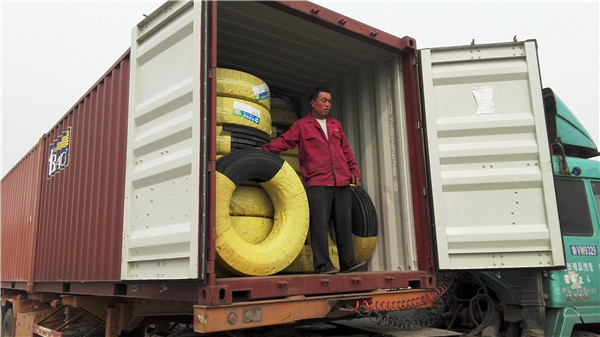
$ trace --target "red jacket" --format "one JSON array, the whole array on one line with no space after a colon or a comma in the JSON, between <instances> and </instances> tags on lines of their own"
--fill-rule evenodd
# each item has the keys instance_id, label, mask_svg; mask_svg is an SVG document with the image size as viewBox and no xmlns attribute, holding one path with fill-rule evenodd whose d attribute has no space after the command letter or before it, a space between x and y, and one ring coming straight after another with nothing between
<instances>
[{"instance_id":1,"label":"red jacket","mask_svg":"<svg viewBox=\"0 0 600 337\"><path fill-rule=\"evenodd\" d=\"M329 140L326 138L319 122L309 114L304 118L297 121L282 135L268 144L262 146L261 148L274 153L278 153L293 148L298 144L299 150L299 160L301 172L307 186L348 186L351 181L351 172L356 177L361 177L355 158L344 133L340 122L328 116L326 122Z\"/></svg>"}]
</instances>

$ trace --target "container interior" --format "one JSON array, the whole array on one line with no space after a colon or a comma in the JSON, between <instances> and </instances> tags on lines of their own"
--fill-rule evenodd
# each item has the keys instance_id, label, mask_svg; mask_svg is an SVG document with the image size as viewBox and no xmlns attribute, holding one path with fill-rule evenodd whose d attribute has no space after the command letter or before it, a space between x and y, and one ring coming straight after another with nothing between
<instances>
[{"instance_id":1,"label":"container interior","mask_svg":"<svg viewBox=\"0 0 600 337\"><path fill-rule=\"evenodd\" d=\"M360 168L363 186L375 204L379 223L377 247L370 263L370 271L417 270L417 262L411 194L405 114L402 54L352 36L350 32L315 23L306 19L257 2L224 2L217 2L217 65L250 73L260 78L268 84L271 90L277 90L293 98L294 112L300 117L305 116L309 108L307 92L316 86L327 86L332 92L333 102L331 116L341 121Z\"/></svg>"}]
</instances>

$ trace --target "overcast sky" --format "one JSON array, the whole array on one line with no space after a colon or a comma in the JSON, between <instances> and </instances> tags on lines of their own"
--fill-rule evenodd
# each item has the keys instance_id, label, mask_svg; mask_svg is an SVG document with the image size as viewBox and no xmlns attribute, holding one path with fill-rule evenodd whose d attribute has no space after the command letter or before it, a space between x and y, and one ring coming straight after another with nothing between
<instances>
[{"instance_id":1,"label":"overcast sky","mask_svg":"<svg viewBox=\"0 0 600 337\"><path fill-rule=\"evenodd\" d=\"M131 28L147 14L151 13L163 1L98 1L94 2L72 1L12 1L0 0L2 17L1 106L2 176L67 112L129 47ZM599 143L599 28L600 6L597 0L582 2L430 2L317 1L323 6L397 36L410 36L416 39L419 48L425 48L469 44L473 38L476 43L508 42L516 35L519 40L537 39L543 86L552 88L586 126L597 144Z\"/></svg>"}]
</instances>

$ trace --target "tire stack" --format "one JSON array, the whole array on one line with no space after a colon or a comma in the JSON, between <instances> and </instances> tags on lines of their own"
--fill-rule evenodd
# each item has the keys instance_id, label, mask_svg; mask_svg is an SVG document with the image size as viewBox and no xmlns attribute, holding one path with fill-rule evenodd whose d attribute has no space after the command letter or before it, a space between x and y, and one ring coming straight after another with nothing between
<instances>
[{"instance_id":1,"label":"tire stack","mask_svg":"<svg viewBox=\"0 0 600 337\"><path fill-rule=\"evenodd\" d=\"M222 277L236 275L264 276L277 273L289 265L302 249L308 230L308 204L303 186L295 171L285 161L273 154L256 148L269 142L272 128L270 109L270 94L268 86L260 79L250 74L230 69L217 68L217 193L216 226L217 276Z\"/></svg>"},{"instance_id":2,"label":"tire stack","mask_svg":"<svg viewBox=\"0 0 600 337\"><path fill-rule=\"evenodd\" d=\"M292 108L292 102L289 96L279 92L273 91L271 94L271 108L272 130L271 137L273 140L289 129L289 127L299 118ZM278 154L278 155L291 165L297 173L300 173L300 167L298 157L298 147L294 148Z\"/></svg>"},{"instance_id":3,"label":"tire stack","mask_svg":"<svg viewBox=\"0 0 600 337\"><path fill-rule=\"evenodd\" d=\"M247 73L235 70L217 67L217 155L227 154L238 149L254 148L269 142L271 130L271 117L270 113L271 101L269 88L266 83L257 77Z\"/></svg>"},{"instance_id":4,"label":"tire stack","mask_svg":"<svg viewBox=\"0 0 600 337\"><path fill-rule=\"evenodd\" d=\"M314 272L311 246L307 239L309 223L309 213L307 197L299 174L298 147L276 155L256 148L281 135L298 119L293 111L291 101L286 95L270 91L265 82L250 74L231 69L217 68L217 178L216 225L217 277L226 277L238 275L265 276L280 272L299 273ZM359 187L352 190L353 241L356 259L367 260L371 257L375 248L377 232L377 220L373 203L363 189ZM333 264L339 268L337 247L330 237L329 251Z\"/></svg>"}]
</instances>

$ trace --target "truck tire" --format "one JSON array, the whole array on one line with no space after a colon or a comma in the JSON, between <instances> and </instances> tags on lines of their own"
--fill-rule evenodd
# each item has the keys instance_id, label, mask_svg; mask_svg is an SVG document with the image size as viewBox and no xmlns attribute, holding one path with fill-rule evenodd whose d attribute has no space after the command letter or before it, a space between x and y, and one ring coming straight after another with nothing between
<instances>
[{"instance_id":1,"label":"truck tire","mask_svg":"<svg viewBox=\"0 0 600 337\"><path fill-rule=\"evenodd\" d=\"M255 139L241 138L231 135L217 135L217 154L227 154L234 151L242 149L255 148L265 145L263 141Z\"/></svg>"},{"instance_id":2,"label":"truck tire","mask_svg":"<svg viewBox=\"0 0 600 337\"><path fill-rule=\"evenodd\" d=\"M236 70L224 68L217 68L217 95L222 96L245 100L262 105L265 109L270 110L271 106L270 101L270 92L266 83L259 78L251 74Z\"/></svg>"},{"instance_id":3,"label":"truck tire","mask_svg":"<svg viewBox=\"0 0 600 337\"><path fill-rule=\"evenodd\" d=\"M370 197L364 188L359 186L351 188L352 200L352 227L354 252L356 260L366 260L370 259L374 252L376 246L378 231L378 221L375 207Z\"/></svg>"},{"instance_id":4,"label":"truck tire","mask_svg":"<svg viewBox=\"0 0 600 337\"><path fill-rule=\"evenodd\" d=\"M239 126L253 128L261 131L268 135L271 135L271 117L268 109L261 105L252 102L229 97L217 96L217 124L224 126Z\"/></svg>"},{"instance_id":5,"label":"truck tire","mask_svg":"<svg viewBox=\"0 0 600 337\"><path fill-rule=\"evenodd\" d=\"M273 90L270 92L271 96L271 109L276 108L291 110L292 110L292 102L290 97L289 96L277 91L278 90Z\"/></svg>"},{"instance_id":6,"label":"truck tire","mask_svg":"<svg viewBox=\"0 0 600 337\"><path fill-rule=\"evenodd\" d=\"M273 107L270 111L272 123L273 125L286 126L291 126L298 118L294 112L290 110L281 108Z\"/></svg>"},{"instance_id":7,"label":"truck tire","mask_svg":"<svg viewBox=\"0 0 600 337\"><path fill-rule=\"evenodd\" d=\"M228 134L239 138L250 139L255 140L264 144L265 144L271 141L270 135L263 132L254 128L250 128L235 126L230 126L224 125L226 126L217 126L218 133Z\"/></svg>"},{"instance_id":8,"label":"truck tire","mask_svg":"<svg viewBox=\"0 0 600 337\"><path fill-rule=\"evenodd\" d=\"M263 276L275 274L288 266L296 257L302 249L308 232L309 220L308 202L304 188L295 171L282 159L267 151L255 149L249 149L233 152L220 158L216 164L216 181L217 185L216 206L216 242L217 260L224 269L239 275ZM257 244L248 243L240 237L233 227L229 211L230 201L235 187L247 180L258 181L268 194L273 203L274 209L274 217L273 228L267 237L261 242Z\"/></svg>"},{"instance_id":9,"label":"truck tire","mask_svg":"<svg viewBox=\"0 0 600 337\"><path fill-rule=\"evenodd\" d=\"M238 185L232 195L229 206L229 214L232 216L245 216L254 217L273 218L274 214L274 210L272 202L269 196L263 188L261 187Z\"/></svg>"},{"instance_id":10,"label":"truck tire","mask_svg":"<svg viewBox=\"0 0 600 337\"><path fill-rule=\"evenodd\" d=\"M14 319L13 310L12 308L8 308L4 313L2 321L2 337L14 337Z\"/></svg>"},{"instance_id":11,"label":"truck tire","mask_svg":"<svg viewBox=\"0 0 600 337\"><path fill-rule=\"evenodd\" d=\"M352 209L351 213L352 219L352 234L353 248L355 255L355 259L360 260L369 260L373 254L376 247L378 231L378 222L375 207L370 197L364 188L359 186L351 188L352 204ZM330 226L330 236L335 242L335 234L333 230L333 226Z\"/></svg>"},{"instance_id":12,"label":"truck tire","mask_svg":"<svg viewBox=\"0 0 600 337\"><path fill-rule=\"evenodd\" d=\"M243 240L251 244L258 244L264 241L268 236L272 230L274 220L271 218L243 216L230 216L232 226Z\"/></svg>"}]
</instances>

